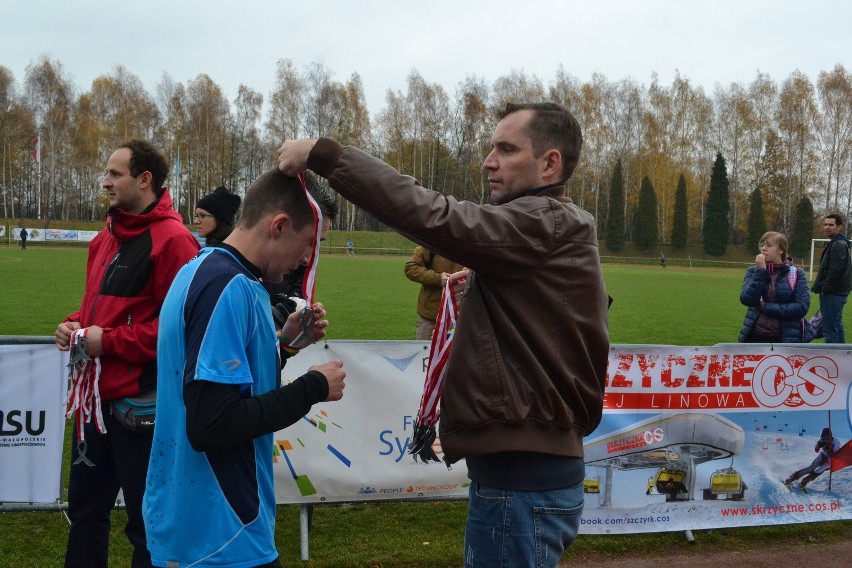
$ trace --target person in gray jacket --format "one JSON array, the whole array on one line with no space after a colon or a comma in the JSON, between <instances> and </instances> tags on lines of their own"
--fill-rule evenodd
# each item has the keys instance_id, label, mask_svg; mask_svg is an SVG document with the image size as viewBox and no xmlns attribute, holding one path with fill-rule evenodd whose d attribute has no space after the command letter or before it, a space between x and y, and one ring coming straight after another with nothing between
<instances>
[{"instance_id":1,"label":"person in gray jacket","mask_svg":"<svg viewBox=\"0 0 852 568\"><path fill-rule=\"evenodd\" d=\"M820 309L823 319L823 332L826 343L845 343L845 333L842 318L843 310L852 286L852 263L850 263L850 243L843 232L843 217L836 213L831 213L824 218L824 233L829 240L821 255L818 273L812 288L813 292L819 294Z\"/></svg>"},{"instance_id":2,"label":"person in gray jacket","mask_svg":"<svg viewBox=\"0 0 852 568\"><path fill-rule=\"evenodd\" d=\"M568 111L555 103L509 104L501 113L490 143L492 148L484 163L491 191L491 205L460 201L419 186L416 181L368 154L327 138L285 141L278 151L279 169L291 176L307 168L328 179L333 189L383 223L442 256L469 268L444 382L440 411L440 441L447 465L465 458L471 480L464 548L465 566L555 566L577 535L583 503L583 438L595 429L601 417L609 343L607 324L608 299L602 277L594 218L566 198L566 184L578 162L582 141L580 126Z\"/></svg>"}]
</instances>

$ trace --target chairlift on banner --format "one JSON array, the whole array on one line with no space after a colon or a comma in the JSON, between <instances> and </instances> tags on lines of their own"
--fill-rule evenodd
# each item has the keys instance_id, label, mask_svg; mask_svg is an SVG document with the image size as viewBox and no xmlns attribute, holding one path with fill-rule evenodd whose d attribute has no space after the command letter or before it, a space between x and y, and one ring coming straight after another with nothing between
<instances>
[{"instance_id":1,"label":"chairlift on banner","mask_svg":"<svg viewBox=\"0 0 852 568\"><path fill-rule=\"evenodd\" d=\"M710 487L703 490L703 496L704 500L716 500L722 498L726 500L741 501L744 499L744 493L747 487L742 478L742 476L733 466L733 457L732 457L730 466L715 471L710 478Z\"/></svg>"}]
</instances>

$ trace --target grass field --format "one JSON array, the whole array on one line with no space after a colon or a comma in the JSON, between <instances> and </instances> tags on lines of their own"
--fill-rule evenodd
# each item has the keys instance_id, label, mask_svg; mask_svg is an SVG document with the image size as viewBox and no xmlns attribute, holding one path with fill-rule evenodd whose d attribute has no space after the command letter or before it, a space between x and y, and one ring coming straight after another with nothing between
<instances>
[{"instance_id":1,"label":"grass field","mask_svg":"<svg viewBox=\"0 0 852 568\"><path fill-rule=\"evenodd\" d=\"M604 264L604 275L608 293L614 298L610 314L611 342L616 343L647 343L689 345L711 345L715 343L736 341L745 311L738 298L744 270L739 268L702 268L645 266L629 264ZM352 258L337 254L323 254L317 280L317 298L326 304L331 322L329 339L412 339L416 316L413 308L419 288L403 276L404 257L363 255ZM50 247L40 246L23 251L13 247L0 247L0 314L0 335L52 335L58 322L78 306L84 288L86 249L79 247ZM816 312L817 304L815 297L809 313Z\"/></svg>"},{"instance_id":2,"label":"grass field","mask_svg":"<svg viewBox=\"0 0 852 568\"><path fill-rule=\"evenodd\" d=\"M392 503L316 507L311 534L311 561L305 565L299 559L298 511L294 505L278 508L277 541L284 566L330 567L347 566L460 566L466 504L458 502ZM612 343L638 343L702 345L736 341L745 310L737 301L744 269L670 267L607 264L603 270L608 292L614 299L609 317ZM411 339L416 319L414 308L418 287L404 278L401 256L356 256L325 254L320 262L316 298L326 304L331 324L329 339ZM85 248L34 246L23 252L14 247L0 247L0 335L51 336L59 320L78 307L83 288L86 256ZM62 565L68 522L60 512L0 513L0 566L43 567ZM850 537L852 521L829 523L709 531L695 535L703 547L746 550L763 544L801 542L831 542ZM589 561L602 557L651 554L663 547L675 551L688 546L681 533L613 536L581 536L566 556L566 560ZM123 534L124 511L115 511L114 516L110 566L129 566L129 546ZM811 314L816 311L816 302L812 302Z\"/></svg>"}]
</instances>

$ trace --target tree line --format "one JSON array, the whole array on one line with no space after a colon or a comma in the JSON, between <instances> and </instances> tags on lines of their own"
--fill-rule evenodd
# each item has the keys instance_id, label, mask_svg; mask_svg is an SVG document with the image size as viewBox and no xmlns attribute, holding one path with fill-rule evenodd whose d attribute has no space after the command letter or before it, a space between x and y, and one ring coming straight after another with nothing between
<instances>
[{"instance_id":1,"label":"tree line","mask_svg":"<svg viewBox=\"0 0 852 568\"><path fill-rule=\"evenodd\" d=\"M568 188L573 201L597 217L600 237L611 245L634 240L641 249L667 244L704 242L708 234L722 233L727 244L752 240L750 215L759 215L769 228L790 234L796 223L796 209L805 197L811 205L811 234L817 217L829 211L852 212L852 76L840 63L814 80L796 70L780 82L761 72L749 83L717 84L712 94L677 73L670 84L663 84L654 73L647 85L630 78L611 80L599 73L583 83L560 67L549 82L515 69L491 82L474 75L466 76L451 92L411 70L403 90L387 89L383 108L372 115L367 108L362 81L357 72L341 82L319 61L298 69L289 58L277 61L274 89L268 95L242 84L231 101L212 77L202 74L182 84L164 73L153 94L146 91L139 77L120 65L94 80L87 91L79 92L60 61L44 56L31 62L19 83L8 69L0 64L0 189L4 216L14 218L96 220L104 217L107 202L99 184L109 154L124 140L139 136L152 141L174 165L169 184L177 210L190 220L197 200L220 184L242 193L252 180L274 164L274 151L283 139L328 136L369 151L434 190L460 199L487 202L489 185L480 165L489 150L496 111L510 101L550 100L563 104L576 115L584 131L582 158ZM335 225L343 230L380 229L375 220L343 201ZM711 206L711 178L721 157L725 171L724 216ZM40 139L40 162L34 160L34 137Z\"/></svg>"}]
</instances>

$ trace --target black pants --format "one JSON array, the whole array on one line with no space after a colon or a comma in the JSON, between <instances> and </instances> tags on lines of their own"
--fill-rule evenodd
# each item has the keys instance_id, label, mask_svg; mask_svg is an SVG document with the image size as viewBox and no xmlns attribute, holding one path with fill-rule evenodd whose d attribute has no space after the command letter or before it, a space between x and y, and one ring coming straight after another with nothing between
<instances>
[{"instance_id":1,"label":"black pants","mask_svg":"<svg viewBox=\"0 0 852 568\"><path fill-rule=\"evenodd\" d=\"M105 404L102 408L107 434L98 434L92 422L85 426L85 450L83 458L78 446L76 428L72 450L68 500L71 525L66 552L65 567L107 568L110 530L110 517L119 489L122 488L128 519L125 532L134 549L131 567L146 568L151 566L142 515L142 503L153 435L141 435L132 432L117 422L109 412L109 405Z\"/></svg>"}]
</instances>

